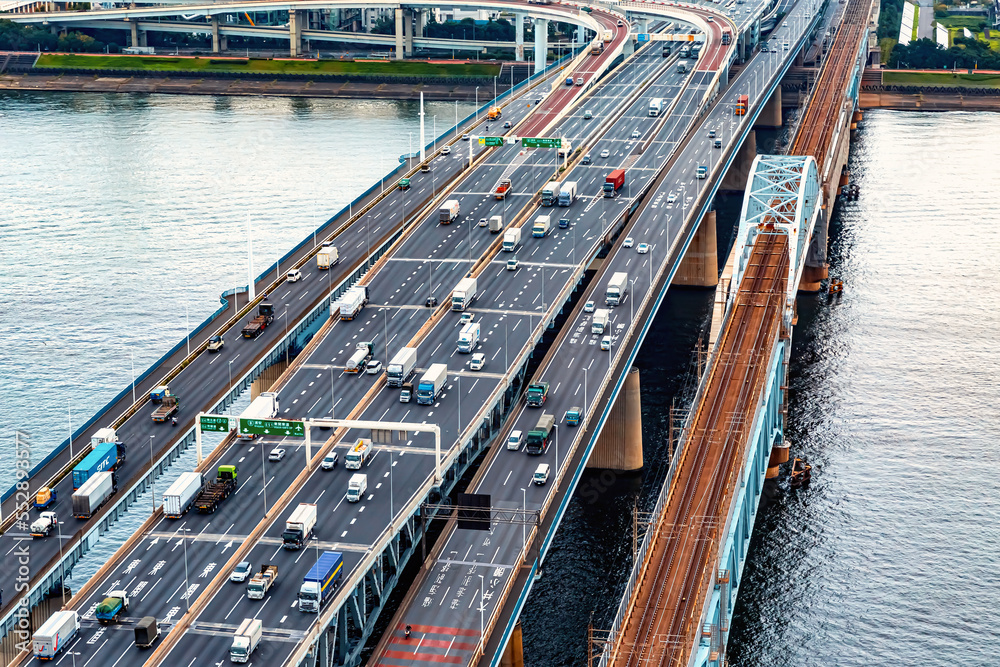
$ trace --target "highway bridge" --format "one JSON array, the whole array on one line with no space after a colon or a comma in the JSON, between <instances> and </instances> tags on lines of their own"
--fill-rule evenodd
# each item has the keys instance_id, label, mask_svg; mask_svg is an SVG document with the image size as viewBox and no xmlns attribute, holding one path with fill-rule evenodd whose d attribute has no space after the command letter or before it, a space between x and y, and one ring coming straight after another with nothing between
<instances>
[{"instance_id":1,"label":"highway bridge","mask_svg":"<svg viewBox=\"0 0 1000 667\"><path fill-rule=\"evenodd\" d=\"M721 44L723 15L699 8L644 4L633 9L649 16L680 15L709 34L709 42L693 73L681 73L657 51L641 51L603 81L598 77L624 45L626 30L618 31L601 59L581 54L572 71L588 78L581 91L552 82L547 95L531 94L507 105L504 119L513 118L511 134L562 136L578 148L563 179L577 179L582 195L568 210L570 225L542 239L524 239L517 270L507 271L496 240L474 222L495 213L526 231L538 212L536 192L559 171L552 151L529 151L514 143L491 151L457 141L453 155L436 156L429 176L413 174L415 193L389 191L341 233L336 243L359 257L337 283L304 261L305 280L270 288L271 299L288 306L319 297L313 310L288 316L290 334L278 340L241 384L278 360L294 341L312 340L277 384L284 418L342 417L438 423L442 431L444 480L436 484L434 444L426 435L396 433L365 470L375 487L360 505L343 504L347 472L315 470L318 459L333 448L343 453L358 432L312 430L313 442L322 442L307 467L301 441L224 442L200 467L208 471L221 462L240 465L240 492L215 515L168 521L158 511L69 603L84 614L84 631L72 652L101 656L102 662L141 661L127 631L96 627L89 613L110 586L136 587L137 614L155 614L172 632L146 661L196 663L196 656L223 656L239 619L255 615L265 621L264 659L286 663L354 664L407 559L413 554L426 527L421 520L483 451L490 450L472 489L490 494L494 507L520 516L520 524L496 524L489 538L449 526L376 651L378 662L435 660L445 636L466 637L453 657L470 665L481 651L496 665L572 492L647 328L726 171L737 158L739 146L817 22L817 5L799 2L778 29L789 47L754 54L731 83L725 75L738 49ZM419 366L448 361L448 390L432 408L400 403L381 377L346 375L341 368L356 341L368 339L385 361L404 345L418 347ZM584 407L581 427L557 430L553 444L540 459L491 446L514 427L528 431L538 411L522 409L517 401L536 347L553 325L562 329L535 374L554 387L545 409L560 417L572 404ZM481 324L487 369L473 372L453 350L458 314L423 306L429 295L446 302L452 287L471 271L485 287L471 310ZM344 552L347 574L338 594L317 620L294 609L296 584L321 548ZM627 303L614 309L611 350L600 350L577 301L597 299L612 271L630 275ZM298 554L284 554L275 542L290 508L302 501L319 502L323 510L315 543ZM283 583L262 604L249 601L225 580L236 561L279 563ZM358 321L328 320L330 300L362 275L373 299ZM465 217L460 225L435 225L436 206L445 196L459 199ZM613 198L601 197L600 186L611 165L627 169L627 186ZM219 413L240 388L224 385L222 401L208 393L195 404ZM530 484L530 472L540 460L553 464L553 483L540 487ZM501 203L488 197L493 184L505 176L515 182L514 193ZM643 255L614 241L622 231L651 246ZM292 451L285 461L268 465L262 454L276 444ZM58 580L58 568L50 568L35 589L41 595ZM648 98L667 99L668 113L650 117ZM592 258L610 249L591 281L582 280ZM748 115L733 115L736 94L752 99ZM401 637L406 624L418 629L415 642ZM130 441L141 438L140 414ZM796 231L805 240L812 228ZM405 199L420 194L418 206Z\"/></svg>"}]
</instances>

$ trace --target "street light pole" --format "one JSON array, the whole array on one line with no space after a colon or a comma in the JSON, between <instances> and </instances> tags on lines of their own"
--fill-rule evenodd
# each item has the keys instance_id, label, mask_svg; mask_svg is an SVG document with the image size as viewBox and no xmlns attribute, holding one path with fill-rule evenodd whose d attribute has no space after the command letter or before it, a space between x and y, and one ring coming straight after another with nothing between
<instances>
[{"instance_id":1,"label":"street light pole","mask_svg":"<svg viewBox=\"0 0 1000 667\"><path fill-rule=\"evenodd\" d=\"M522 487L522 496L523 498L521 523L522 527L522 551L526 552L526 488ZM526 553L524 553L524 557L526 561Z\"/></svg>"},{"instance_id":2,"label":"street light pole","mask_svg":"<svg viewBox=\"0 0 1000 667\"><path fill-rule=\"evenodd\" d=\"M228 361L229 377L229 385L230 395L229 412L231 416L232 410L233 401L231 397L233 389L232 376L231 365L235 359L233 359Z\"/></svg>"},{"instance_id":3,"label":"street light pole","mask_svg":"<svg viewBox=\"0 0 1000 667\"><path fill-rule=\"evenodd\" d=\"M266 517L267 512L266 489L266 465L264 453L264 447L262 442L260 443L262 462L262 487L264 507L264 516Z\"/></svg>"},{"instance_id":4,"label":"street light pole","mask_svg":"<svg viewBox=\"0 0 1000 667\"><path fill-rule=\"evenodd\" d=\"M584 412L587 413L588 411L588 407L587 380L588 374L586 368L583 368L584 376L584 388L585 392L584 403Z\"/></svg>"},{"instance_id":5,"label":"street light pole","mask_svg":"<svg viewBox=\"0 0 1000 667\"><path fill-rule=\"evenodd\" d=\"M154 435L150 435L150 469L151 489L152 511L155 515L156 504L155 499L155 481L152 469L153 463L153 441Z\"/></svg>"},{"instance_id":6,"label":"street light pole","mask_svg":"<svg viewBox=\"0 0 1000 667\"><path fill-rule=\"evenodd\" d=\"M130 353L130 357L132 377L132 401L134 405L136 401L135 390L135 383L136 385L134 366L134 350L130 347L129 349Z\"/></svg>"},{"instance_id":7,"label":"street light pole","mask_svg":"<svg viewBox=\"0 0 1000 667\"><path fill-rule=\"evenodd\" d=\"M331 386L331 419L335 419L335 402L334 373L334 369L332 364L330 368Z\"/></svg>"},{"instance_id":8,"label":"street light pole","mask_svg":"<svg viewBox=\"0 0 1000 667\"><path fill-rule=\"evenodd\" d=\"M480 646L481 656L485 656L485 641L484 618L485 605L484 592L484 575L478 574L481 581L480 594L480 619L481 631Z\"/></svg>"},{"instance_id":9,"label":"street light pole","mask_svg":"<svg viewBox=\"0 0 1000 667\"><path fill-rule=\"evenodd\" d=\"M186 605L188 612L190 609L190 600L189 598L190 590L188 568L188 564L186 544L187 544L186 534L190 532L190 529L184 527L183 532L186 533L182 536L184 547L185 571L185 588L186 586L185 597Z\"/></svg>"}]
</instances>

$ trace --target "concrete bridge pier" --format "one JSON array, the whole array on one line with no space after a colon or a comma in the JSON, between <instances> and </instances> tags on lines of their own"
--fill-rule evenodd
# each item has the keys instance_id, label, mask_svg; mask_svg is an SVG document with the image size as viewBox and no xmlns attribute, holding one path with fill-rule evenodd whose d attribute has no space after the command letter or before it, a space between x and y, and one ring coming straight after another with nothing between
<instances>
[{"instance_id":1,"label":"concrete bridge pier","mask_svg":"<svg viewBox=\"0 0 1000 667\"><path fill-rule=\"evenodd\" d=\"M421 10L412 10L416 12L416 35L423 38L426 27L427 13L425 10L419 9Z\"/></svg>"},{"instance_id":2,"label":"concrete bridge pier","mask_svg":"<svg viewBox=\"0 0 1000 667\"><path fill-rule=\"evenodd\" d=\"M305 19L305 14L303 10L289 10L289 25L290 57L299 57L302 52L302 38L301 34L302 28L302 24Z\"/></svg>"},{"instance_id":3,"label":"concrete bridge pier","mask_svg":"<svg viewBox=\"0 0 1000 667\"><path fill-rule=\"evenodd\" d=\"M703 217L687 250L678 269L672 284L677 285L701 287L715 287L719 281L716 218L716 211L712 210Z\"/></svg>"},{"instance_id":4,"label":"concrete bridge pier","mask_svg":"<svg viewBox=\"0 0 1000 667\"><path fill-rule=\"evenodd\" d=\"M548 19L535 19L534 26L534 73L539 74L545 69L547 61L548 45Z\"/></svg>"},{"instance_id":5,"label":"concrete bridge pier","mask_svg":"<svg viewBox=\"0 0 1000 667\"><path fill-rule=\"evenodd\" d=\"M221 46L219 28L219 19L218 15L212 15L210 19L212 35L212 54L218 54L221 50Z\"/></svg>"},{"instance_id":6,"label":"concrete bridge pier","mask_svg":"<svg viewBox=\"0 0 1000 667\"><path fill-rule=\"evenodd\" d=\"M770 128L778 128L782 127L782 102L781 89L779 84L775 89L771 96L762 109L755 123L754 127Z\"/></svg>"},{"instance_id":7,"label":"concrete bridge pier","mask_svg":"<svg viewBox=\"0 0 1000 667\"><path fill-rule=\"evenodd\" d=\"M403 23L403 8L395 8L395 59L400 60L404 59L404 46Z\"/></svg>"},{"instance_id":8,"label":"concrete bridge pier","mask_svg":"<svg viewBox=\"0 0 1000 667\"><path fill-rule=\"evenodd\" d=\"M404 53L405 57L412 57L413 53L413 25L414 21L413 10L409 9L403 9L403 31Z\"/></svg>"},{"instance_id":9,"label":"concrete bridge pier","mask_svg":"<svg viewBox=\"0 0 1000 667\"><path fill-rule=\"evenodd\" d=\"M755 131L750 131L744 142L738 150L738 153L729 169L724 176L720 185L720 190L737 191L744 191L752 170L753 162L757 155Z\"/></svg>"},{"instance_id":10,"label":"concrete bridge pier","mask_svg":"<svg viewBox=\"0 0 1000 667\"><path fill-rule=\"evenodd\" d=\"M147 35L145 30L140 30L138 24L134 19L130 23L130 46L134 47L139 46L143 47L147 46Z\"/></svg>"},{"instance_id":11,"label":"concrete bridge pier","mask_svg":"<svg viewBox=\"0 0 1000 667\"><path fill-rule=\"evenodd\" d=\"M633 367L628 371L624 385L610 412L587 463L588 469L606 469L630 472L639 470L643 467L641 397L638 369Z\"/></svg>"},{"instance_id":12,"label":"concrete bridge pier","mask_svg":"<svg viewBox=\"0 0 1000 667\"><path fill-rule=\"evenodd\" d=\"M515 626L510 639L501 657L500 667L524 667L523 651L522 632L521 622L518 622Z\"/></svg>"},{"instance_id":13,"label":"concrete bridge pier","mask_svg":"<svg viewBox=\"0 0 1000 667\"><path fill-rule=\"evenodd\" d=\"M522 62L525 60L524 54L524 24L525 16L522 14L515 14L516 34L515 61Z\"/></svg>"}]
</instances>

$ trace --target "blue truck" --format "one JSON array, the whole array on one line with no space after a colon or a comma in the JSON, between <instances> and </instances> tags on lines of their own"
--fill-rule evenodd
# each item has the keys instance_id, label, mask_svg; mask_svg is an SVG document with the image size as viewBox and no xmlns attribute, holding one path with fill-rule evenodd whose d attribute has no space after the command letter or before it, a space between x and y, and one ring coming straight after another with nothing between
<instances>
[{"instance_id":1,"label":"blue truck","mask_svg":"<svg viewBox=\"0 0 1000 667\"><path fill-rule=\"evenodd\" d=\"M298 594L298 607L300 611L318 613L324 604L337 588L342 574L343 566L343 558L340 552L328 552L323 552L304 578Z\"/></svg>"},{"instance_id":2,"label":"blue truck","mask_svg":"<svg viewBox=\"0 0 1000 667\"><path fill-rule=\"evenodd\" d=\"M93 475L97 473L116 469L117 465L124 460L124 454L120 455L120 444L115 442L105 442L96 445L93 449L72 471L72 481L74 489L78 489Z\"/></svg>"}]
</instances>

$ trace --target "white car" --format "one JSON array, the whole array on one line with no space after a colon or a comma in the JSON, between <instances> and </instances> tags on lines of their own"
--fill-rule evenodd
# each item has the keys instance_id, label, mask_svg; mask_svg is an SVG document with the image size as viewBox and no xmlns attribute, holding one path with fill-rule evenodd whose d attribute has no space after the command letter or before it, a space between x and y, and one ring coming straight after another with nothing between
<instances>
[{"instance_id":1,"label":"white car","mask_svg":"<svg viewBox=\"0 0 1000 667\"><path fill-rule=\"evenodd\" d=\"M381 372L382 368L382 363L378 360L372 360L367 363L366 368L366 373L369 374L375 375Z\"/></svg>"},{"instance_id":2,"label":"white car","mask_svg":"<svg viewBox=\"0 0 1000 667\"><path fill-rule=\"evenodd\" d=\"M672 193L668 196L667 200L667 204L672 204L676 202L677 196L676 194Z\"/></svg>"},{"instance_id":3,"label":"white car","mask_svg":"<svg viewBox=\"0 0 1000 667\"><path fill-rule=\"evenodd\" d=\"M506 271L514 271L518 269L519 263L517 258L512 258L507 261L506 266Z\"/></svg>"},{"instance_id":4,"label":"white car","mask_svg":"<svg viewBox=\"0 0 1000 667\"><path fill-rule=\"evenodd\" d=\"M464 312L460 318L459 324L462 326L471 322L474 320L475 314L470 312Z\"/></svg>"},{"instance_id":5,"label":"white car","mask_svg":"<svg viewBox=\"0 0 1000 667\"><path fill-rule=\"evenodd\" d=\"M286 451L284 448L273 448L270 452L268 456L268 461L280 461L284 458Z\"/></svg>"},{"instance_id":6,"label":"white car","mask_svg":"<svg viewBox=\"0 0 1000 667\"><path fill-rule=\"evenodd\" d=\"M446 145L441 150L442 155L447 155L451 153L451 147Z\"/></svg>"},{"instance_id":7,"label":"white car","mask_svg":"<svg viewBox=\"0 0 1000 667\"><path fill-rule=\"evenodd\" d=\"M470 363L470 370L475 371L483 370L482 369L485 365L486 358L484 353L476 353L472 355Z\"/></svg>"},{"instance_id":8,"label":"white car","mask_svg":"<svg viewBox=\"0 0 1000 667\"><path fill-rule=\"evenodd\" d=\"M249 578L252 572L252 564L248 561L241 561L234 569L229 578L231 582L240 583L244 582Z\"/></svg>"},{"instance_id":9,"label":"white car","mask_svg":"<svg viewBox=\"0 0 1000 667\"><path fill-rule=\"evenodd\" d=\"M478 223L478 227L484 227L488 226L488 219L486 218L481 218Z\"/></svg>"},{"instance_id":10,"label":"white car","mask_svg":"<svg viewBox=\"0 0 1000 667\"><path fill-rule=\"evenodd\" d=\"M713 23L714 21L715 20L711 17L707 17L707 19L706 19L708 23Z\"/></svg>"},{"instance_id":11,"label":"white car","mask_svg":"<svg viewBox=\"0 0 1000 667\"><path fill-rule=\"evenodd\" d=\"M330 470L337 467L338 463L338 452L331 452L325 457L321 463L321 468L324 470Z\"/></svg>"},{"instance_id":12,"label":"white car","mask_svg":"<svg viewBox=\"0 0 1000 667\"><path fill-rule=\"evenodd\" d=\"M299 269L294 269L289 271L286 277L286 282L297 282L302 279L302 273Z\"/></svg>"},{"instance_id":13,"label":"white car","mask_svg":"<svg viewBox=\"0 0 1000 667\"><path fill-rule=\"evenodd\" d=\"M521 448L522 440L522 431L518 430L513 430L510 434L507 440L507 450L518 450Z\"/></svg>"},{"instance_id":14,"label":"white car","mask_svg":"<svg viewBox=\"0 0 1000 667\"><path fill-rule=\"evenodd\" d=\"M627 237L624 239L623 246L625 248L629 248L633 247L634 243L634 239L631 237Z\"/></svg>"},{"instance_id":15,"label":"white car","mask_svg":"<svg viewBox=\"0 0 1000 667\"><path fill-rule=\"evenodd\" d=\"M640 132L637 128L631 133L631 138L635 139L640 137Z\"/></svg>"},{"instance_id":16,"label":"white car","mask_svg":"<svg viewBox=\"0 0 1000 667\"><path fill-rule=\"evenodd\" d=\"M602 158L608 158L610 155L610 151L607 149L605 149L601 151L600 156Z\"/></svg>"},{"instance_id":17,"label":"white car","mask_svg":"<svg viewBox=\"0 0 1000 667\"><path fill-rule=\"evenodd\" d=\"M650 248L649 244L645 243L640 243L637 248L638 254L647 254Z\"/></svg>"},{"instance_id":18,"label":"white car","mask_svg":"<svg viewBox=\"0 0 1000 667\"><path fill-rule=\"evenodd\" d=\"M470 137L470 135L466 133L461 136L461 139L464 141L469 141Z\"/></svg>"},{"instance_id":19,"label":"white car","mask_svg":"<svg viewBox=\"0 0 1000 667\"><path fill-rule=\"evenodd\" d=\"M595 309L595 301L587 301L584 306L584 313L593 313Z\"/></svg>"}]
</instances>

